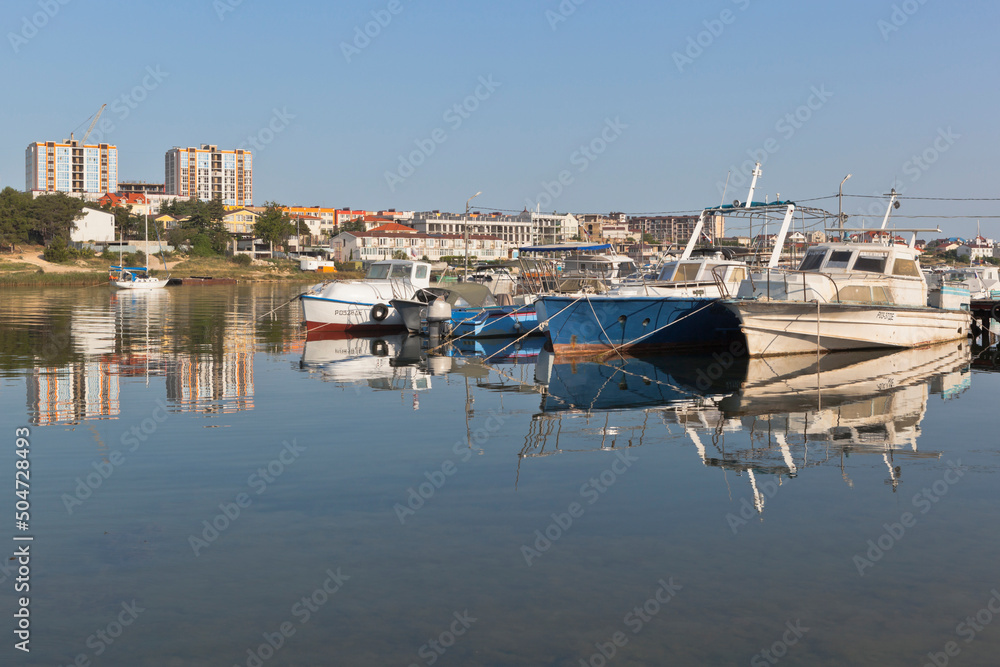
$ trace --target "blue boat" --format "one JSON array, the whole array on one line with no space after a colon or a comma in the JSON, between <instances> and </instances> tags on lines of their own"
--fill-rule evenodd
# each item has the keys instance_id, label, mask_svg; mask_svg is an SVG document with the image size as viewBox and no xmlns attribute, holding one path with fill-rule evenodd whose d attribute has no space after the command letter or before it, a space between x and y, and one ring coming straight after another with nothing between
<instances>
[{"instance_id":1,"label":"blue boat","mask_svg":"<svg viewBox=\"0 0 1000 667\"><path fill-rule=\"evenodd\" d=\"M739 335L738 320L714 298L586 295L548 295L540 297L535 305L540 319L544 320L547 335L556 354L591 355L615 349L626 349L630 352L662 350L697 350L730 345Z\"/></svg>"}]
</instances>

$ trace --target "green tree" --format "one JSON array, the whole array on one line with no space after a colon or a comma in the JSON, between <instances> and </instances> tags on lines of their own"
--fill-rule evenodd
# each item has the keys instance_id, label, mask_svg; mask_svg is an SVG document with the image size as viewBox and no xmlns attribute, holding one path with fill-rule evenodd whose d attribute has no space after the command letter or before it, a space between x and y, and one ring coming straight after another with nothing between
<instances>
[{"instance_id":1,"label":"green tree","mask_svg":"<svg viewBox=\"0 0 1000 667\"><path fill-rule=\"evenodd\" d=\"M401 250L397 250L392 253L391 259L405 260L410 258L406 252Z\"/></svg>"},{"instance_id":2,"label":"green tree","mask_svg":"<svg viewBox=\"0 0 1000 667\"><path fill-rule=\"evenodd\" d=\"M338 231L342 232L346 231L353 232L364 232L366 229L363 217L359 217L339 225Z\"/></svg>"},{"instance_id":3,"label":"green tree","mask_svg":"<svg viewBox=\"0 0 1000 667\"><path fill-rule=\"evenodd\" d=\"M28 208L28 214L33 220L33 231L31 236L46 244L56 237L60 237L68 241L72 231L75 227L75 220L81 216L84 203L82 199L71 197L61 192L40 196L32 200Z\"/></svg>"},{"instance_id":4,"label":"green tree","mask_svg":"<svg viewBox=\"0 0 1000 667\"><path fill-rule=\"evenodd\" d=\"M0 243L8 244L27 243L32 232L34 223L29 211L31 196L6 186L0 194Z\"/></svg>"},{"instance_id":5,"label":"green tree","mask_svg":"<svg viewBox=\"0 0 1000 667\"><path fill-rule=\"evenodd\" d=\"M295 227L287 214L282 210L280 205L274 202L267 202L265 211L258 219L254 227L254 235L273 245L284 245L289 237L294 233Z\"/></svg>"}]
</instances>

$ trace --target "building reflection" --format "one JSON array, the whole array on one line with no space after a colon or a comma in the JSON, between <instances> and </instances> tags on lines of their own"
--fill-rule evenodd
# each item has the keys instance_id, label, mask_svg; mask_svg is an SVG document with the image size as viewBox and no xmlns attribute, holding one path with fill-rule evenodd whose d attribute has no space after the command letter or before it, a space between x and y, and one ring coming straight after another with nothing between
<instances>
[{"instance_id":1,"label":"building reflection","mask_svg":"<svg viewBox=\"0 0 1000 667\"><path fill-rule=\"evenodd\" d=\"M102 293L89 297L102 302L70 312L69 335L61 349L69 350L59 364L37 364L27 375L27 404L29 421L36 425L75 424L94 419L112 419L120 417L122 401L128 401L129 385L137 382L154 387L162 382L168 406L178 412L227 413L254 409L254 360L257 330L235 311L212 319L223 324L213 331L210 339L192 341L183 327L164 325L172 320L170 290L156 292ZM290 341L278 347L286 347L295 343Z\"/></svg>"}]
</instances>

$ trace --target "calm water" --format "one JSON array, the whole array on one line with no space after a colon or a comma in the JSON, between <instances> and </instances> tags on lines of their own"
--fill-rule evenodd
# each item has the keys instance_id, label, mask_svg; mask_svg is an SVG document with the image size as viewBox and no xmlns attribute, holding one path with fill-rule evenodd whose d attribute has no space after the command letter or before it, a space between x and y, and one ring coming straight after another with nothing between
<instances>
[{"instance_id":1,"label":"calm water","mask_svg":"<svg viewBox=\"0 0 1000 667\"><path fill-rule=\"evenodd\" d=\"M931 664L994 665L1000 646L1000 602L997 404L1000 379L960 346L890 355L847 355L748 363L721 355L569 364L527 345L503 361L421 355L420 342L401 338L305 341L296 308L279 308L298 287L262 285L172 288L158 294L114 294L103 288L23 289L0 291L0 409L6 446L6 536L31 535L31 653L13 649L14 561L0 561L0 601L8 624L3 664L188 665L756 665ZM30 428L30 531L13 525L16 427Z\"/></svg>"}]
</instances>

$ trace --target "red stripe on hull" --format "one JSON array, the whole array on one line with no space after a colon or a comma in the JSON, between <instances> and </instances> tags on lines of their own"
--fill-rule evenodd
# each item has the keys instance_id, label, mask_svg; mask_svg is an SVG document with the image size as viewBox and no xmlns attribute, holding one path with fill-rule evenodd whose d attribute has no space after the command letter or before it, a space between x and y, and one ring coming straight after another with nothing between
<instances>
[{"instance_id":1,"label":"red stripe on hull","mask_svg":"<svg viewBox=\"0 0 1000 667\"><path fill-rule=\"evenodd\" d=\"M399 324L385 325L365 324L359 325L355 324L314 322L306 321L305 323L306 329L308 334L319 333L338 333L361 334L372 334L401 333L406 331L405 325Z\"/></svg>"}]
</instances>

